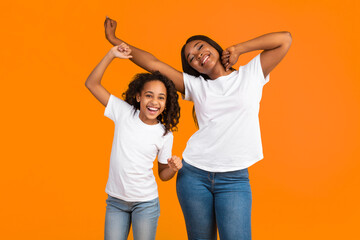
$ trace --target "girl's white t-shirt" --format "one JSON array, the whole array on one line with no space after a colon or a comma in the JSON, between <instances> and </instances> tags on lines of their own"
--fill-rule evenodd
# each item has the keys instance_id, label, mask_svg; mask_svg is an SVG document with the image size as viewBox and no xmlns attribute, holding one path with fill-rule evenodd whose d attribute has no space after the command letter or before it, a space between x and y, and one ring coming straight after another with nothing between
<instances>
[{"instance_id":1,"label":"girl's white t-shirt","mask_svg":"<svg viewBox=\"0 0 360 240\"><path fill-rule=\"evenodd\" d=\"M158 163L167 164L167 159L171 157L173 138L173 134L169 131L164 137L164 126L160 123L153 125L146 124L139 119L139 110L134 111L133 107L124 101L112 95L111 95L107 104L104 115L114 121L115 125L115 130L111 153L109 175L105 191L111 196L127 201L135 202L136 201L148 201L158 197L157 184L152 170L154 161L158 155Z\"/></svg>"},{"instance_id":2,"label":"girl's white t-shirt","mask_svg":"<svg viewBox=\"0 0 360 240\"><path fill-rule=\"evenodd\" d=\"M199 126L199 130L192 135L187 144L183 157L186 162L198 168L212 172L221 172L238 170L246 168L263 158L262 146L258 114L263 87L269 80L269 74L265 79L264 77L260 61L260 53L246 65L226 76L220 77L214 80L206 80L202 77L196 77L183 73L185 88L185 100L193 101Z\"/></svg>"}]
</instances>

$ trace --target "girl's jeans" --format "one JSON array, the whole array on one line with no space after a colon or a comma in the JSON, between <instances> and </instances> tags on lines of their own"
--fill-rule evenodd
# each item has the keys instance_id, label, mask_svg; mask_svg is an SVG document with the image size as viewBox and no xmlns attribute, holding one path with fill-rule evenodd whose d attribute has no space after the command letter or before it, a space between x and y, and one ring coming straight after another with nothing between
<instances>
[{"instance_id":1,"label":"girl's jeans","mask_svg":"<svg viewBox=\"0 0 360 240\"><path fill-rule=\"evenodd\" d=\"M244 169L236 171L226 172L208 172L197 168L183 161L183 166L178 173L177 178L177 194L184 215L188 237L189 240L213 240L217 239L217 227L219 231L220 240L251 240L251 212L252 196L249 181L248 169Z\"/></svg>"},{"instance_id":2,"label":"girl's jeans","mask_svg":"<svg viewBox=\"0 0 360 240\"><path fill-rule=\"evenodd\" d=\"M160 214L159 199L157 198L153 200L144 202L128 202L112 197L108 195L106 210L105 225L105 240L126 240L128 236L131 224L132 224L134 240L154 240L155 238L158 220Z\"/></svg>"}]
</instances>

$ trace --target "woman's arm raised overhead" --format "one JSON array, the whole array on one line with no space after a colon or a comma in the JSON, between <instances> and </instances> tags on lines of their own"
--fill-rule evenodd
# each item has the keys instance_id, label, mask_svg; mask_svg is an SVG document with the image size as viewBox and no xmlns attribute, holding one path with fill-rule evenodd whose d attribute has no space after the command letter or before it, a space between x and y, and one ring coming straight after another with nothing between
<instances>
[{"instance_id":1,"label":"woman's arm raised overhead","mask_svg":"<svg viewBox=\"0 0 360 240\"><path fill-rule=\"evenodd\" d=\"M126 43L130 48L132 52L132 57L131 61L132 61L137 65L142 68L150 72L158 71L169 79L173 82L176 88L180 93L184 93L184 82L182 73L165 63L159 60L153 55L150 53L135 47L127 43ZM117 23L116 21L111 19L107 17L104 23L106 39L113 45L119 45L125 41L118 39L115 34Z\"/></svg>"},{"instance_id":2,"label":"woman's arm raised overhead","mask_svg":"<svg viewBox=\"0 0 360 240\"><path fill-rule=\"evenodd\" d=\"M230 47L225 50L222 55L222 62L226 68L226 70L230 69L237 61L240 55L244 53L249 52L256 50L264 50L260 56L261 64L264 76L265 77L276 67L286 54L290 47L292 40L291 34L288 32L276 32L274 33L269 33L247 41L238 44Z\"/></svg>"}]
</instances>

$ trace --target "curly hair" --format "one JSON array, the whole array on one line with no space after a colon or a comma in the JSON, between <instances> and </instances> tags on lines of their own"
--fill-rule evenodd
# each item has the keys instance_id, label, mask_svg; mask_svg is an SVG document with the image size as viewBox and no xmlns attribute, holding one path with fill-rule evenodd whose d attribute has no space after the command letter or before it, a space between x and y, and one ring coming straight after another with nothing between
<instances>
[{"instance_id":1,"label":"curly hair","mask_svg":"<svg viewBox=\"0 0 360 240\"><path fill-rule=\"evenodd\" d=\"M152 81L160 81L164 84L167 91L167 94L165 108L161 114L156 118L165 126L164 136L170 131L176 131L180 116L180 107L178 101L178 95L174 83L168 79L164 76L160 74L161 73L157 71L153 73L142 73L136 74L131 82L129 83L128 88L122 95L125 101L134 107L134 114L138 110L140 110L140 103L136 99L136 94L138 93L140 94L144 87L145 83Z\"/></svg>"}]
</instances>

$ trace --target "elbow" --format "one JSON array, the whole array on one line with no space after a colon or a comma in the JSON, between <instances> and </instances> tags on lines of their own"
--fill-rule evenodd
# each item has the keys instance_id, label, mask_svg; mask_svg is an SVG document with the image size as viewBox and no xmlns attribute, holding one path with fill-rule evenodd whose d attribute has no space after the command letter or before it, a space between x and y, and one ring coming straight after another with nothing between
<instances>
[{"instance_id":1,"label":"elbow","mask_svg":"<svg viewBox=\"0 0 360 240\"><path fill-rule=\"evenodd\" d=\"M89 89L90 85L89 80L88 78L85 82L85 87Z\"/></svg>"},{"instance_id":2,"label":"elbow","mask_svg":"<svg viewBox=\"0 0 360 240\"><path fill-rule=\"evenodd\" d=\"M285 45L290 46L292 41L292 36L290 32L286 31L282 33L284 33L284 40L283 40Z\"/></svg>"},{"instance_id":3,"label":"elbow","mask_svg":"<svg viewBox=\"0 0 360 240\"><path fill-rule=\"evenodd\" d=\"M93 85L90 81L89 83L89 79L87 79L85 83L85 87L90 90L93 88L94 84Z\"/></svg>"}]
</instances>

